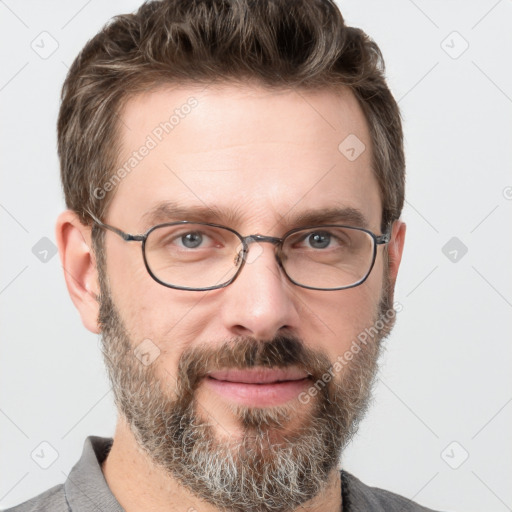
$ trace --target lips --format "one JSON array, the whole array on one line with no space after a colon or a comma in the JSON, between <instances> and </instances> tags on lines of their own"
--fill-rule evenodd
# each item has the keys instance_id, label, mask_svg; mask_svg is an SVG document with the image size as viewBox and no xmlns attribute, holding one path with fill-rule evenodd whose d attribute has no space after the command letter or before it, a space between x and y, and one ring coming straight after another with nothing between
<instances>
[{"instance_id":1,"label":"lips","mask_svg":"<svg viewBox=\"0 0 512 512\"><path fill-rule=\"evenodd\" d=\"M282 405L297 398L302 391L308 386L310 375L306 372L297 368L278 369L258 367L244 370L236 369L227 369L210 372L205 380L206 388L226 400L240 404L246 407L269 407Z\"/></svg>"},{"instance_id":2,"label":"lips","mask_svg":"<svg viewBox=\"0 0 512 512\"><path fill-rule=\"evenodd\" d=\"M299 381L309 377L309 374L303 370L295 368L285 369L259 368L244 370L221 370L209 373L207 377L220 381L248 384L268 384L293 381Z\"/></svg>"}]
</instances>

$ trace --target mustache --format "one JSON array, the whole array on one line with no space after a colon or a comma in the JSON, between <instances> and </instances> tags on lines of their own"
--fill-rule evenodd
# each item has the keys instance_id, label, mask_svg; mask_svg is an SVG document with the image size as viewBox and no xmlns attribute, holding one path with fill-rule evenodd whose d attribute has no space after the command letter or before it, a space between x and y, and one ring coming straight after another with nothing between
<instances>
[{"instance_id":1,"label":"mustache","mask_svg":"<svg viewBox=\"0 0 512 512\"><path fill-rule=\"evenodd\" d=\"M332 365L327 355L319 350L314 350L308 347L297 337L286 335L279 335L268 341L261 341L251 337L237 337L229 340L219 347L213 347L207 344L199 345L183 352L178 363L179 380L191 391L195 390L202 379L206 377L209 372L227 369L249 369L254 367L279 368L296 367L310 374L315 381L330 369Z\"/></svg>"}]
</instances>

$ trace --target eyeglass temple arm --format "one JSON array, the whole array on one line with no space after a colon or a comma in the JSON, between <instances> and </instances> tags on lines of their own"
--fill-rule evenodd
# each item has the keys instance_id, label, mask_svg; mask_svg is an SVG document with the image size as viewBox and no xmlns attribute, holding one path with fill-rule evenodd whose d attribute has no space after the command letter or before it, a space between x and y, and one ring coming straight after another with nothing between
<instances>
[{"instance_id":1,"label":"eyeglass temple arm","mask_svg":"<svg viewBox=\"0 0 512 512\"><path fill-rule=\"evenodd\" d=\"M88 210L86 210L95 223L101 227L109 230L113 232L118 235L126 241L144 241L146 237L143 235L132 235L125 232L113 226L108 225L104 223Z\"/></svg>"},{"instance_id":2,"label":"eyeglass temple arm","mask_svg":"<svg viewBox=\"0 0 512 512\"><path fill-rule=\"evenodd\" d=\"M375 241L377 245L385 244L389 242L391 238L392 228L392 224L394 223L390 223L387 229L383 234L379 236L375 236Z\"/></svg>"},{"instance_id":3,"label":"eyeglass temple arm","mask_svg":"<svg viewBox=\"0 0 512 512\"><path fill-rule=\"evenodd\" d=\"M385 233L383 234L375 237L375 241L378 245L387 243L390 241L391 237L391 233Z\"/></svg>"}]
</instances>

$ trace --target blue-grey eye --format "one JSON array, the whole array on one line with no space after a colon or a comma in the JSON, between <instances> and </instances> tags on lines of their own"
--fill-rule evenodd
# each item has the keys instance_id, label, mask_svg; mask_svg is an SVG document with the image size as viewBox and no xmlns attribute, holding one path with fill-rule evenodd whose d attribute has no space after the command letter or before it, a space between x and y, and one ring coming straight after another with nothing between
<instances>
[{"instance_id":1,"label":"blue-grey eye","mask_svg":"<svg viewBox=\"0 0 512 512\"><path fill-rule=\"evenodd\" d=\"M202 244L203 240L203 237L201 233L195 232L190 232L185 235L181 236L181 240L184 247L193 249L198 247Z\"/></svg>"},{"instance_id":2,"label":"blue-grey eye","mask_svg":"<svg viewBox=\"0 0 512 512\"><path fill-rule=\"evenodd\" d=\"M321 249L325 248L330 245L331 239L331 234L327 232L314 232L308 236L307 240L311 247Z\"/></svg>"}]
</instances>

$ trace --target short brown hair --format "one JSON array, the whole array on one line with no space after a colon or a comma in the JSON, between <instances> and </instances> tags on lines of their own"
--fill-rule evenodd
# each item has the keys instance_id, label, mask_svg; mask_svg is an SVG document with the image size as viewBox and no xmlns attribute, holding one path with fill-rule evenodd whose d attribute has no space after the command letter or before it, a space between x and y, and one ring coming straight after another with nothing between
<instances>
[{"instance_id":1,"label":"short brown hair","mask_svg":"<svg viewBox=\"0 0 512 512\"><path fill-rule=\"evenodd\" d=\"M349 87L357 98L367 119L372 140L373 169L379 185L383 204L382 230L400 216L404 201L405 167L401 119L398 106L386 84L383 59L379 47L360 29L346 26L337 6L332 0L163 0L146 2L134 13L114 17L97 35L88 42L73 63L63 86L58 123L58 147L66 206L78 213L84 225L90 223L87 209L100 218L104 217L114 192L100 198L93 192L105 184L116 168L119 152L119 112L128 99L138 93L166 83L172 84L252 81L271 88L294 88L311 89Z\"/></svg>"}]
</instances>

